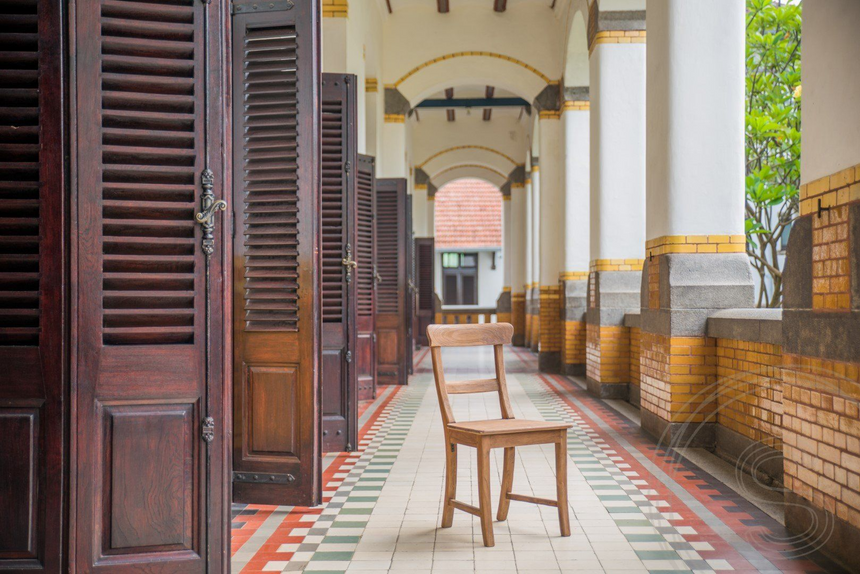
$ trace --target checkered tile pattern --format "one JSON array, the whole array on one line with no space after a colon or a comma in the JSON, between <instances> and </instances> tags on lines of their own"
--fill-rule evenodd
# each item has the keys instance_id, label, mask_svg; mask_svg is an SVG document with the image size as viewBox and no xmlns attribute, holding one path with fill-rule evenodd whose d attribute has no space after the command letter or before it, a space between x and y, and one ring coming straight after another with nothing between
<instances>
[{"instance_id":1,"label":"checkered tile pattern","mask_svg":"<svg viewBox=\"0 0 860 574\"><path fill-rule=\"evenodd\" d=\"M233 572L384 572L418 574L470 572L616 572L620 573L841 572L836 565L792 545L788 535L780 525L712 477L642 435L639 428L567 378L538 374L534 354L512 349L507 351L510 393L516 417L571 422L568 445L572 537L560 538L555 509L514 502L507 522L495 524L496 548L483 548L478 520L458 511L451 529L439 529L444 473L444 449L440 417L426 353L418 357L419 365L407 388L387 388L365 414L358 453L336 455L324 474L324 505L313 509L234 504ZM518 448L514 491L522 494L555 498L552 447ZM467 379L492 369L491 353L473 349L444 351L447 372ZM453 407L457 420L499 417L498 401L494 393L455 397ZM467 503L477 503L475 451L460 448L457 498ZM492 489L496 505L499 488L502 451L494 453Z\"/></svg>"}]
</instances>

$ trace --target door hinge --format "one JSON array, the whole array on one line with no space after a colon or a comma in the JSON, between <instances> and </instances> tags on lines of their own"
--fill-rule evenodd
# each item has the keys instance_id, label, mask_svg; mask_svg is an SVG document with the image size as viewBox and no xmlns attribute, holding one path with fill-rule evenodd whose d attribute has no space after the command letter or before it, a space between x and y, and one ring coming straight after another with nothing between
<instances>
[{"instance_id":1,"label":"door hinge","mask_svg":"<svg viewBox=\"0 0 860 574\"><path fill-rule=\"evenodd\" d=\"M352 355L351 351L347 351L345 357L346 364L347 363L351 363L352 359Z\"/></svg>"},{"instance_id":2,"label":"door hinge","mask_svg":"<svg viewBox=\"0 0 860 574\"><path fill-rule=\"evenodd\" d=\"M206 417L202 423L202 438L205 442L210 443L214 440L215 436L215 423L214 418L210 417Z\"/></svg>"},{"instance_id":3,"label":"door hinge","mask_svg":"<svg viewBox=\"0 0 860 574\"><path fill-rule=\"evenodd\" d=\"M344 172L348 174L350 173L351 169L351 162L347 161L344 165Z\"/></svg>"}]
</instances>

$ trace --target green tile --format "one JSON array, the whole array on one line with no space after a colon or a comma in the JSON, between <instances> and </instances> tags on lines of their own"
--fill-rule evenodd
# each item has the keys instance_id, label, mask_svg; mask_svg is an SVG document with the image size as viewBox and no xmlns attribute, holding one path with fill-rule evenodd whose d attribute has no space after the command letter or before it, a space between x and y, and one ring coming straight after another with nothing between
<instances>
[{"instance_id":1,"label":"green tile","mask_svg":"<svg viewBox=\"0 0 860 574\"><path fill-rule=\"evenodd\" d=\"M319 552L318 550L311 558L311 561L344 561L349 562L352 558L355 552L326 551Z\"/></svg>"},{"instance_id":2,"label":"green tile","mask_svg":"<svg viewBox=\"0 0 860 574\"><path fill-rule=\"evenodd\" d=\"M360 536L345 536L329 535L324 537L323 543L341 544L352 543L358 543L360 539Z\"/></svg>"},{"instance_id":3,"label":"green tile","mask_svg":"<svg viewBox=\"0 0 860 574\"><path fill-rule=\"evenodd\" d=\"M638 551L637 549L636 554L642 560L680 560L680 556L674 551Z\"/></svg>"}]
</instances>

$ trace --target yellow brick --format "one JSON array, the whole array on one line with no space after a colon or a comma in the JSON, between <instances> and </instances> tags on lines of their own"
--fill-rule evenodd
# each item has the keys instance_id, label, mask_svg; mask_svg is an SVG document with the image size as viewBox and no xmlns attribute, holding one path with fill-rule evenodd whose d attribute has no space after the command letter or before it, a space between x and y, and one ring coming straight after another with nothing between
<instances>
[{"instance_id":1,"label":"yellow brick","mask_svg":"<svg viewBox=\"0 0 860 574\"><path fill-rule=\"evenodd\" d=\"M703 243L708 243L708 236L702 235L687 235L687 243L696 243L694 244Z\"/></svg>"},{"instance_id":2,"label":"yellow brick","mask_svg":"<svg viewBox=\"0 0 860 574\"><path fill-rule=\"evenodd\" d=\"M697 246L697 253L717 253L717 248L723 245L702 244Z\"/></svg>"},{"instance_id":3,"label":"yellow brick","mask_svg":"<svg viewBox=\"0 0 860 574\"><path fill-rule=\"evenodd\" d=\"M855 181L854 176L855 168L851 167L841 171L835 174L830 177L830 189L834 190L852 183Z\"/></svg>"},{"instance_id":4,"label":"yellow brick","mask_svg":"<svg viewBox=\"0 0 860 574\"><path fill-rule=\"evenodd\" d=\"M717 246L719 253L744 253L746 246L742 244L729 244L727 245L721 245Z\"/></svg>"}]
</instances>

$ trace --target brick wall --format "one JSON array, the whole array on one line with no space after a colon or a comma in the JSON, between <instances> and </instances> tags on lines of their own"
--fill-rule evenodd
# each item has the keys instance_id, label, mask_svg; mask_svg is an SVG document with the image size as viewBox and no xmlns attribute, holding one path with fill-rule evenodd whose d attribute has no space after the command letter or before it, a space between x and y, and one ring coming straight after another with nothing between
<instances>
[{"instance_id":1,"label":"brick wall","mask_svg":"<svg viewBox=\"0 0 860 574\"><path fill-rule=\"evenodd\" d=\"M716 346L718 385L717 394L717 423L754 441L762 443L777 450L782 450L783 397L782 364L782 346L767 343L718 338Z\"/></svg>"},{"instance_id":2,"label":"brick wall","mask_svg":"<svg viewBox=\"0 0 860 574\"><path fill-rule=\"evenodd\" d=\"M560 286L540 286L540 293L539 326L540 332L540 352L559 352L562 348L562 324L561 317L562 291Z\"/></svg>"},{"instance_id":3,"label":"brick wall","mask_svg":"<svg viewBox=\"0 0 860 574\"><path fill-rule=\"evenodd\" d=\"M695 423L710 421L715 408L714 396L716 376L716 341L707 337L670 337L642 331L640 341L640 370L641 407L668 422Z\"/></svg>"},{"instance_id":4,"label":"brick wall","mask_svg":"<svg viewBox=\"0 0 860 574\"><path fill-rule=\"evenodd\" d=\"M525 323L526 319L525 314L525 304L524 293L512 293L511 298L511 322L514 328L514 336L518 338L525 336Z\"/></svg>"},{"instance_id":5,"label":"brick wall","mask_svg":"<svg viewBox=\"0 0 860 574\"><path fill-rule=\"evenodd\" d=\"M630 342L629 365L630 365L629 380L630 385L637 387L640 387L640 377L641 331L639 327L630 327Z\"/></svg>"},{"instance_id":6,"label":"brick wall","mask_svg":"<svg viewBox=\"0 0 860 574\"><path fill-rule=\"evenodd\" d=\"M860 528L860 408L860 365L785 354L783 371L784 391L783 436L785 463L785 486L789 490L844 520L856 528Z\"/></svg>"},{"instance_id":7,"label":"brick wall","mask_svg":"<svg viewBox=\"0 0 860 574\"><path fill-rule=\"evenodd\" d=\"M589 324L587 328L586 339L586 373L589 378L599 383L610 384L629 382L630 370L630 329L623 326L601 326Z\"/></svg>"},{"instance_id":8,"label":"brick wall","mask_svg":"<svg viewBox=\"0 0 860 574\"><path fill-rule=\"evenodd\" d=\"M569 365L574 363L580 365L586 363L586 323L583 321L565 321L564 326L564 363Z\"/></svg>"},{"instance_id":9,"label":"brick wall","mask_svg":"<svg viewBox=\"0 0 860 574\"><path fill-rule=\"evenodd\" d=\"M850 309L850 278L848 205L842 205L823 212L818 216L812 217L813 229L813 265L812 269L813 285L813 309L844 310Z\"/></svg>"}]
</instances>

